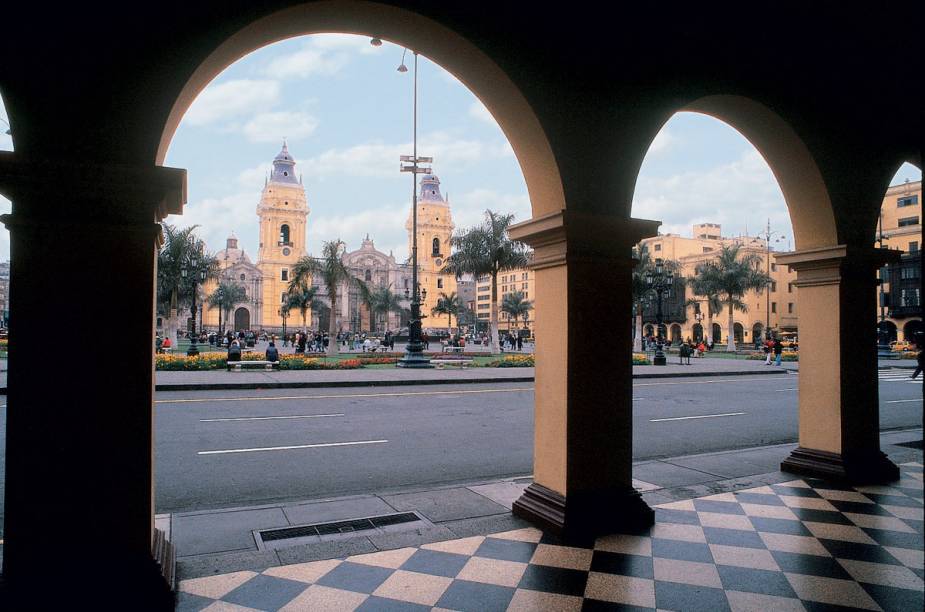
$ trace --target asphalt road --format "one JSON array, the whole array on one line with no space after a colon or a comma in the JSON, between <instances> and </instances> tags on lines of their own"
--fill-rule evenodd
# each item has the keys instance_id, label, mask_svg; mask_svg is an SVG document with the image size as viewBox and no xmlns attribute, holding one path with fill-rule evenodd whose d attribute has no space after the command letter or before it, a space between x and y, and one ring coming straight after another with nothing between
<instances>
[{"instance_id":1,"label":"asphalt road","mask_svg":"<svg viewBox=\"0 0 925 612\"><path fill-rule=\"evenodd\" d=\"M532 470L533 424L533 385L510 383L487 385L213 392L165 392L156 394L156 511L171 512L330 497L424 484L462 482L530 474ZM797 436L797 375L783 373L773 376L637 380L634 389L634 458L645 459L795 441ZM906 383L907 370L899 376L880 375L881 429L922 426L922 385Z\"/></svg>"}]
</instances>

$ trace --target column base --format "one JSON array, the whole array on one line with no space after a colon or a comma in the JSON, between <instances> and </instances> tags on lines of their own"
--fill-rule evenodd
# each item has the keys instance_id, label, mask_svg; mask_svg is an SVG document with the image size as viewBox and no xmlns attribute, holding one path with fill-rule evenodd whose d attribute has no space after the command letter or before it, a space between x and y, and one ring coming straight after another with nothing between
<instances>
[{"instance_id":1,"label":"column base","mask_svg":"<svg viewBox=\"0 0 925 612\"><path fill-rule=\"evenodd\" d=\"M572 495L568 499L559 493L534 482L526 489L521 497L514 502L512 510L513 514L534 523L539 527L561 537L585 537L618 533L631 533L643 531L654 524L654 511L643 501L636 489L596 491Z\"/></svg>"},{"instance_id":2,"label":"column base","mask_svg":"<svg viewBox=\"0 0 925 612\"><path fill-rule=\"evenodd\" d=\"M848 482L854 484L865 484L891 482L899 479L899 469L883 452L878 450L850 455L846 455L813 449L798 447L781 463L781 470L804 476Z\"/></svg>"}]
</instances>

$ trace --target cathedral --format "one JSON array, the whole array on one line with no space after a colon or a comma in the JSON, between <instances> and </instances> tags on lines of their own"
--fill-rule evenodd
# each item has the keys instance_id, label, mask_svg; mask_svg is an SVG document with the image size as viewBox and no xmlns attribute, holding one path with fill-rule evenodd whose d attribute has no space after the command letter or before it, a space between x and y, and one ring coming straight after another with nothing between
<instances>
[{"instance_id":1,"label":"cathedral","mask_svg":"<svg viewBox=\"0 0 925 612\"><path fill-rule=\"evenodd\" d=\"M259 224L259 247L256 263L239 246L234 233L227 238L225 248L215 253L220 265L220 280L234 283L244 288L247 297L231 309L224 329L280 331L286 326L291 330L301 327L300 312L284 310L291 269L297 261L308 254L306 236L310 211L304 187L295 170L296 163L284 142L282 149L274 159L256 210ZM441 294L456 292L456 280L453 275L441 274L440 270L449 251L454 226L448 200L441 195L439 179L434 175L422 175L418 203L418 282L426 297L422 302L422 312L427 316ZM410 261L397 261L393 254L378 251L368 233L359 248L351 251L345 249L341 259L356 278L366 283L369 288L386 287L403 298L411 293L412 273ZM357 289L344 283L338 290L337 313L323 307L318 313L307 312L306 322L309 328L328 330L328 315L337 317L337 329L346 331L395 330L408 324L404 313L391 313L376 320L363 302ZM200 327L206 330L219 330L219 309L210 307L206 300L219 283L213 279L204 285ZM327 288L316 277L311 284L317 288L318 301L328 305ZM412 216L409 212L406 224L410 255L412 247Z\"/></svg>"}]
</instances>

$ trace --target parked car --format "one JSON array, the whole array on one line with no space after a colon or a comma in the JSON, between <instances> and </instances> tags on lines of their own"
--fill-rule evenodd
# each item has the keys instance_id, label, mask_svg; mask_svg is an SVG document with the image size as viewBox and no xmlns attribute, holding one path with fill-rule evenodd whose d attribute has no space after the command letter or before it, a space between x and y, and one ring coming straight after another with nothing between
<instances>
[{"instance_id":1,"label":"parked car","mask_svg":"<svg viewBox=\"0 0 925 612\"><path fill-rule=\"evenodd\" d=\"M912 351L916 350L914 346L911 342L904 340L900 341L898 340L890 342L891 351L898 352Z\"/></svg>"}]
</instances>

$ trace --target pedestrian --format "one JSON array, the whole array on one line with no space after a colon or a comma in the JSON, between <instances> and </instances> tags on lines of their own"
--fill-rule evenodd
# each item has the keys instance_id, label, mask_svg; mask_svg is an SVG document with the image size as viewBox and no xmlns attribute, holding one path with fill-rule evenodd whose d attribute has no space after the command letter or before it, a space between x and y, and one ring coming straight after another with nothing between
<instances>
[{"instance_id":1,"label":"pedestrian","mask_svg":"<svg viewBox=\"0 0 925 612\"><path fill-rule=\"evenodd\" d=\"M237 362L241 361L242 351L238 340L233 340L230 345L228 351L227 362Z\"/></svg>"},{"instance_id":2,"label":"pedestrian","mask_svg":"<svg viewBox=\"0 0 925 612\"><path fill-rule=\"evenodd\" d=\"M519 334L518 334L516 340L517 348L518 352L523 350L523 337Z\"/></svg>"},{"instance_id":3,"label":"pedestrian","mask_svg":"<svg viewBox=\"0 0 925 612\"><path fill-rule=\"evenodd\" d=\"M917 366L914 371L912 378L914 381L917 377L923 370L923 363L925 363L925 351L920 349L917 355Z\"/></svg>"},{"instance_id":4,"label":"pedestrian","mask_svg":"<svg viewBox=\"0 0 925 612\"><path fill-rule=\"evenodd\" d=\"M172 343L170 338L169 335L166 335L161 345L162 350L169 353L172 347Z\"/></svg>"},{"instance_id":5,"label":"pedestrian","mask_svg":"<svg viewBox=\"0 0 925 612\"><path fill-rule=\"evenodd\" d=\"M775 366L781 366L783 346L781 341L775 338L774 343L773 351L775 356Z\"/></svg>"},{"instance_id":6,"label":"pedestrian","mask_svg":"<svg viewBox=\"0 0 925 612\"><path fill-rule=\"evenodd\" d=\"M270 340L268 347L266 351L266 361L271 362L279 362L279 353L274 341Z\"/></svg>"},{"instance_id":7,"label":"pedestrian","mask_svg":"<svg viewBox=\"0 0 925 612\"><path fill-rule=\"evenodd\" d=\"M773 338L770 338L765 342L764 349L766 357L765 365L771 365L772 353L772 348L774 344Z\"/></svg>"}]
</instances>

